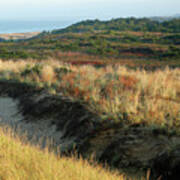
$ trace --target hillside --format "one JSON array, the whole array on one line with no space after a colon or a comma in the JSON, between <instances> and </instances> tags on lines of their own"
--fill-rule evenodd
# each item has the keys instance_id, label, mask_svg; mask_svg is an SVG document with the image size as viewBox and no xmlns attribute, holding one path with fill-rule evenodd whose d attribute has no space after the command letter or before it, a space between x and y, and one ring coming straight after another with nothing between
<instances>
[{"instance_id":1,"label":"hillside","mask_svg":"<svg viewBox=\"0 0 180 180\"><path fill-rule=\"evenodd\" d=\"M81 32L87 32L108 30L121 31L131 31L142 32L140 31L147 32L163 32L176 33L180 33L180 19L171 19L170 21L166 21L160 22L156 20L153 20L149 18L143 18L141 19L135 18L131 17L133 18L124 18L114 19L107 21L93 20L89 20L80 22L61 30L56 30L52 32L55 33L65 33L69 32L74 33Z\"/></svg>"},{"instance_id":2,"label":"hillside","mask_svg":"<svg viewBox=\"0 0 180 180\"><path fill-rule=\"evenodd\" d=\"M176 67L180 67L180 31L179 27L180 19L175 19L170 21L166 21L162 23L148 19L143 19L128 18L124 19L118 19L107 21L91 20L93 21L85 21L75 24L64 29L58 30L51 32L44 32L30 39L26 40L0 42L0 58L5 59L26 59L30 58L35 59L45 59L52 58L73 64L95 64L99 65L112 64L119 64L134 68L138 67L152 70L158 68L163 68L167 66L174 68Z\"/></svg>"},{"instance_id":3,"label":"hillside","mask_svg":"<svg viewBox=\"0 0 180 180\"><path fill-rule=\"evenodd\" d=\"M172 16L159 16L151 17L150 19L160 22L169 21L173 19L179 19L180 18L180 14L176 14Z\"/></svg>"}]
</instances>

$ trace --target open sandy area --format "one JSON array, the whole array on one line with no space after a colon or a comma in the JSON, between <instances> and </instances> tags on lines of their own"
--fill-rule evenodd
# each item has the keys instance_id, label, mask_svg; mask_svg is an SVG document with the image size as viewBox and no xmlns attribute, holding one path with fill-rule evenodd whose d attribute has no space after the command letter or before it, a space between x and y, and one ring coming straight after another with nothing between
<instances>
[{"instance_id":1,"label":"open sandy area","mask_svg":"<svg viewBox=\"0 0 180 180\"><path fill-rule=\"evenodd\" d=\"M7 40L11 40L12 38L12 40L25 39L32 38L32 37L37 35L41 33L39 32L29 32L25 33L14 33L0 34L0 38Z\"/></svg>"}]
</instances>

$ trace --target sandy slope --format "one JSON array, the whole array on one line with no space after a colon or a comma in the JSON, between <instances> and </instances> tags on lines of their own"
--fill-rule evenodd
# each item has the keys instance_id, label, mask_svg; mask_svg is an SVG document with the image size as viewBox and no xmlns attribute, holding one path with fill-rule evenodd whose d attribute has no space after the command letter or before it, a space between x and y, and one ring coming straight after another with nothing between
<instances>
[{"instance_id":1,"label":"sandy slope","mask_svg":"<svg viewBox=\"0 0 180 180\"><path fill-rule=\"evenodd\" d=\"M39 34L41 32L28 32L26 33L14 33L0 34L0 38L7 40L12 40L10 39L14 40L21 39L26 39L30 38Z\"/></svg>"},{"instance_id":2,"label":"sandy slope","mask_svg":"<svg viewBox=\"0 0 180 180\"><path fill-rule=\"evenodd\" d=\"M50 120L43 120L37 121L34 123L29 123L22 121L23 117L19 112L18 114L18 109L17 102L16 102L11 98L4 97L0 97L0 126L9 126L13 128L17 133L23 133L27 134L28 140L34 143L39 144L43 147L45 146L47 138L48 139L53 139L54 145L56 145L62 143L60 139L61 135L62 136L61 132L57 131L56 130L56 126L51 124Z\"/></svg>"}]
</instances>

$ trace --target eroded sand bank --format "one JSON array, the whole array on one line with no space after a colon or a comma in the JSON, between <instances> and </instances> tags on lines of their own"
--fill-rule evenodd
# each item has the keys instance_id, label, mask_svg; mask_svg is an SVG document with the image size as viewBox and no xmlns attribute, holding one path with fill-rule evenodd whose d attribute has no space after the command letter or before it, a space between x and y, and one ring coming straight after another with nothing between
<instances>
[{"instance_id":1,"label":"eroded sand bank","mask_svg":"<svg viewBox=\"0 0 180 180\"><path fill-rule=\"evenodd\" d=\"M18 102L13 100L12 98L6 97L0 97L0 126L2 127L6 127L6 126L10 127L19 134L22 135L26 134L26 136L30 142L37 144L38 144L42 147L46 146L48 139L48 145L50 140L54 147L54 145L56 146L64 142L61 142L61 136L62 136L61 132L56 130L56 125L52 125L50 120L40 120L35 122L31 122L27 123L28 122L22 121L23 117L20 112L19 114L18 106Z\"/></svg>"}]
</instances>

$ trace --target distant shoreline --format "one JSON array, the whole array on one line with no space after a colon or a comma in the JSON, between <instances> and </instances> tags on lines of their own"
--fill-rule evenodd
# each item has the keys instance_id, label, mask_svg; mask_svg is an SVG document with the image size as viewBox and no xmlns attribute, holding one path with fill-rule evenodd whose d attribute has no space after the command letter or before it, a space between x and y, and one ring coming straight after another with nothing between
<instances>
[{"instance_id":1,"label":"distant shoreline","mask_svg":"<svg viewBox=\"0 0 180 180\"><path fill-rule=\"evenodd\" d=\"M0 32L0 38L4 39L5 40L14 40L25 39L32 38L32 37L37 35L41 33L42 32L26 32L22 33L3 33L1 34Z\"/></svg>"},{"instance_id":2,"label":"distant shoreline","mask_svg":"<svg viewBox=\"0 0 180 180\"><path fill-rule=\"evenodd\" d=\"M0 25L1 23L0 30L0 35L2 34L17 33L19 34L23 33L40 32L47 31L49 32L56 29L59 29L67 27L76 22L76 21L72 19L73 20L60 19L58 20L48 20L44 21L38 20L31 21L27 20L0 20Z\"/></svg>"}]
</instances>

